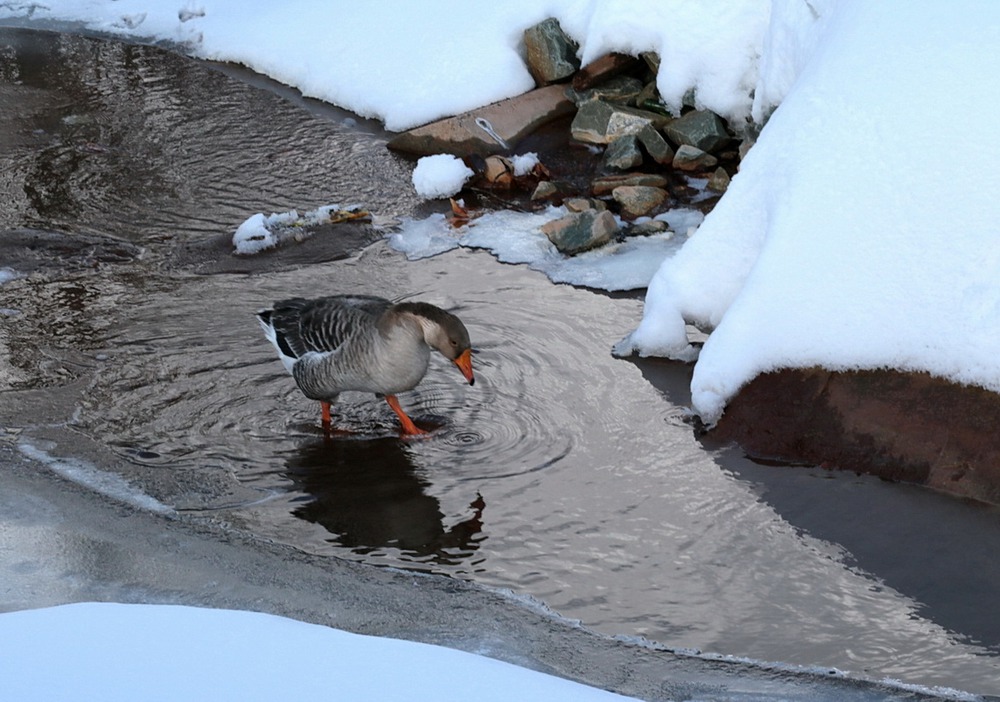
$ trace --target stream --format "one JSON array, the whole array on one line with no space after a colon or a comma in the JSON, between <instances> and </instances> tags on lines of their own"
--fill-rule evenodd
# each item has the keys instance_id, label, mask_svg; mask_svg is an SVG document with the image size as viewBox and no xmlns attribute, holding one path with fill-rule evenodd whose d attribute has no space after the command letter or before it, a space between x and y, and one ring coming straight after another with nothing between
<instances>
[{"instance_id":1,"label":"stream","mask_svg":"<svg viewBox=\"0 0 1000 702\"><path fill-rule=\"evenodd\" d=\"M599 632L666 646L988 694L1000 694L1000 615L995 605L1000 577L1000 511L917 488L809 466L769 466L749 462L738 449L698 437L687 415L690 367L651 359L615 360L609 350L642 317L642 295L612 295L550 282L539 272L499 263L487 252L462 249L409 262L368 227L343 225L256 257L235 257L229 238L250 215L352 202L393 218L441 211L440 203L420 203L409 182L411 164L387 151L380 126L312 101L234 67L206 65L159 49L57 33L0 28L0 398L19 405L17 424L0 428L0 438L38 452L82 456L173 511L217 517L237 528L313 554L448 576L514 592ZM422 299L451 309L463 319L473 337L476 384L470 388L452 365L436 356L422 385L399 399L416 422L437 429L426 439L400 440L396 418L381 399L347 392L335 408L336 434L323 436L318 404L303 398L261 334L253 313L280 298L352 292Z\"/></svg>"}]
</instances>

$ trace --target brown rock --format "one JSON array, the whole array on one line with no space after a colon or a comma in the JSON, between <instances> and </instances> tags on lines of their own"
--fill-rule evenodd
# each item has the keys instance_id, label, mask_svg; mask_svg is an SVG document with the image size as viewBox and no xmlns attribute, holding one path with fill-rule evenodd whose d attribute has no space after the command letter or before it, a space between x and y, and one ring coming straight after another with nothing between
<instances>
[{"instance_id":1,"label":"brown rock","mask_svg":"<svg viewBox=\"0 0 1000 702\"><path fill-rule=\"evenodd\" d=\"M886 479L918 483L941 491L1000 505L1000 395L981 388L958 385L926 374L890 370L841 372L812 369L785 369L756 377L731 400L722 419L707 436L726 441L735 440L754 457L821 464L827 467L873 474Z\"/></svg>"},{"instance_id":2,"label":"brown rock","mask_svg":"<svg viewBox=\"0 0 1000 702\"><path fill-rule=\"evenodd\" d=\"M387 144L389 149L419 155L450 153L458 156L477 155L484 156L508 150L477 123L477 119L485 119L495 132L512 148L522 139L547 122L572 112L575 108L573 102L565 97L565 87L554 85L539 89L462 114L400 133Z\"/></svg>"},{"instance_id":3,"label":"brown rock","mask_svg":"<svg viewBox=\"0 0 1000 702\"><path fill-rule=\"evenodd\" d=\"M585 198L572 198L566 200L563 204L569 212L581 212L587 210L595 210L602 211L607 209L605 203L600 200Z\"/></svg>"},{"instance_id":4,"label":"brown rock","mask_svg":"<svg viewBox=\"0 0 1000 702\"><path fill-rule=\"evenodd\" d=\"M622 217L633 218L649 215L662 206L668 195L666 191L661 188L639 185L628 185L615 188L612 193L613 198L620 204Z\"/></svg>"},{"instance_id":5,"label":"brown rock","mask_svg":"<svg viewBox=\"0 0 1000 702\"><path fill-rule=\"evenodd\" d=\"M509 187L513 184L514 176L514 171L513 166L508 159L497 155L493 155L485 159L485 164L483 174L484 179L489 183L496 186L505 187Z\"/></svg>"},{"instance_id":6,"label":"brown rock","mask_svg":"<svg viewBox=\"0 0 1000 702\"><path fill-rule=\"evenodd\" d=\"M718 192L725 192L728 188L731 179L728 173L723 167L718 167L709 179L707 185L708 189Z\"/></svg>"},{"instance_id":7,"label":"brown rock","mask_svg":"<svg viewBox=\"0 0 1000 702\"><path fill-rule=\"evenodd\" d=\"M591 186L595 197L609 194L616 188L622 186L647 186L661 188L665 188L668 182L666 177L654 174L634 173L604 176L593 180Z\"/></svg>"},{"instance_id":8,"label":"brown rock","mask_svg":"<svg viewBox=\"0 0 1000 702\"><path fill-rule=\"evenodd\" d=\"M572 80L572 87L577 90L585 90L594 86L605 80L635 67L640 59L624 54L613 53L602 56L581 69L575 74Z\"/></svg>"}]
</instances>

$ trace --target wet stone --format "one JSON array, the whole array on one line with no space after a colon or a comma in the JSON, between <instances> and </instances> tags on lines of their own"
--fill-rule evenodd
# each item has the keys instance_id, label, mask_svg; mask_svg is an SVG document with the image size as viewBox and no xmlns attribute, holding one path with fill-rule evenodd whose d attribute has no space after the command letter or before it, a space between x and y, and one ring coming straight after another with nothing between
<instances>
[{"instance_id":1,"label":"wet stone","mask_svg":"<svg viewBox=\"0 0 1000 702\"><path fill-rule=\"evenodd\" d=\"M643 84L638 79L626 76L616 76L596 87L580 91L573 89L568 91L569 96L578 106L596 99L617 103L627 103L638 97L643 90Z\"/></svg>"},{"instance_id":2,"label":"wet stone","mask_svg":"<svg viewBox=\"0 0 1000 702\"><path fill-rule=\"evenodd\" d=\"M568 255L574 255L603 245L609 242L619 229L613 215L608 211L585 210L581 212L572 213L542 226L541 230L561 253Z\"/></svg>"},{"instance_id":3,"label":"wet stone","mask_svg":"<svg viewBox=\"0 0 1000 702\"><path fill-rule=\"evenodd\" d=\"M470 155L485 156L506 151L543 125L573 111L575 105L565 95L565 87L554 85L533 90L518 96L400 133L388 142L387 147L392 150L419 155L449 153L461 156ZM498 141L484 126L488 126L503 142Z\"/></svg>"},{"instance_id":4,"label":"wet stone","mask_svg":"<svg viewBox=\"0 0 1000 702\"><path fill-rule=\"evenodd\" d=\"M684 144L678 148L673 159L672 164L675 169L686 171L704 171L715 167L718 163L718 159L702 150L696 147Z\"/></svg>"},{"instance_id":5,"label":"wet stone","mask_svg":"<svg viewBox=\"0 0 1000 702\"><path fill-rule=\"evenodd\" d=\"M644 222L633 224L626 229L623 233L625 237L636 237L649 236L666 232L669 228L666 222L659 220L649 220Z\"/></svg>"},{"instance_id":6,"label":"wet stone","mask_svg":"<svg viewBox=\"0 0 1000 702\"><path fill-rule=\"evenodd\" d=\"M574 139L590 144L607 144L621 136L638 134L645 126L660 127L668 121L663 115L618 105L614 105L598 100L594 100L581 105L571 125L571 132Z\"/></svg>"},{"instance_id":7,"label":"wet stone","mask_svg":"<svg viewBox=\"0 0 1000 702\"><path fill-rule=\"evenodd\" d=\"M549 18L525 30L524 35L527 68L538 85L546 85L571 77L579 68L579 62L576 57L577 45L563 31L556 19Z\"/></svg>"},{"instance_id":8,"label":"wet stone","mask_svg":"<svg viewBox=\"0 0 1000 702\"><path fill-rule=\"evenodd\" d=\"M718 115L706 110L697 110L688 113L679 118L672 121L664 127L664 132L676 144L693 146L705 152L715 152L727 146L732 140L723 121Z\"/></svg>"},{"instance_id":9,"label":"wet stone","mask_svg":"<svg viewBox=\"0 0 1000 702\"><path fill-rule=\"evenodd\" d=\"M659 208L666 202L668 195L662 188L638 185L640 186L621 186L614 189L612 195L615 201L619 203L622 216L632 218L649 215Z\"/></svg>"},{"instance_id":10,"label":"wet stone","mask_svg":"<svg viewBox=\"0 0 1000 702\"><path fill-rule=\"evenodd\" d=\"M730 177L727 171L723 167L718 167L709 179L707 185L708 189L718 192L725 192L728 188L730 181Z\"/></svg>"},{"instance_id":11,"label":"wet stone","mask_svg":"<svg viewBox=\"0 0 1000 702\"><path fill-rule=\"evenodd\" d=\"M638 140L652 159L658 163L663 164L671 163L674 157L674 151L664 137L655 129L651 125L647 125L640 130L637 135Z\"/></svg>"},{"instance_id":12,"label":"wet stone","mask_svg":"<svg viewBox=\"0 0 1000 702\"><path fill-rule=\"evenodd\" d=\"M483 175L485 180L492 185L503 187L510 187L513 183L514 177L513 173L514 171L513 166L507 158L496 155L486 157Z\"/></svg>"},{"instance_id":13,"label":"wet stone","mask_svg":"<svg viewBox=\"0 0 1000 702\"><path fill-rule=\"evenodd\" d=\"M605 167L624 171L640 166L643 161L642 153L639 148L639 143L634 135L627 135L616 139L607 146L602 163Z\"/></svg>"},{"instance_id":14,"label":"wet stone","mask_svg":"<svg viewBox=\"0 0 1000 702\"><path fill-rule=\"evenodd\" d=\"M596 179L591 183L594 196L610 195L614 189L621 186L647 186L661 188L665 188L668 182L666 177L654 174L636 173L605 176Z\"/></svg>"},{"instance_id":15,"label":"wet stone","mask_svg":"<svg viewBox=\"0 0 1000 702\"><path fill-rule=\"evenodd\" d=\"M560 191L558 186L554 183L550 181L540 181L533 192L530 199L533 201L549 200L559 195Z\"/></svg>"},{"instance_id":16,"label":"wet stone","mask_svg":"<svg viewBox=\"0 0 1000 702\"><path fill-rule=\"evenodd\" d=\"M569 212L582 212L588 210L593 210L602 211L607 209L606 205L602 200L587 198L572 198L566 200L563 204Z\"/></svg>"}]
</instances>

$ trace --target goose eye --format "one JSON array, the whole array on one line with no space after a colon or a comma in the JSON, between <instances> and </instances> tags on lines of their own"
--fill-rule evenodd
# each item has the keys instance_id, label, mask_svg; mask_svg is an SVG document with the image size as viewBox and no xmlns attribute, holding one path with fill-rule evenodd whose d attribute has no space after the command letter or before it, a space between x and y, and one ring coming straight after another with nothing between
<instances>
[{"instance_id":1,"label":"goose eye","mask_svg":"<svg viewBox=\"0 0 1000 702\"><path fill-rule=\"evenodd\" d=\"M452 339L449 340L452 347L456 347L458 346L458 342L456 340Z\"/></svg>"}]
</instances>

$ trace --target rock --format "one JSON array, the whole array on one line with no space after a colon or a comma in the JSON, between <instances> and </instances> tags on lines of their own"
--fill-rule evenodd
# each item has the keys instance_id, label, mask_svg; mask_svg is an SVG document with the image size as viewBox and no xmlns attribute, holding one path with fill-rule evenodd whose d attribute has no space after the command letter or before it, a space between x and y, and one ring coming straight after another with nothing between
<instances>
[{"instance_id":1,"label":"rock","mask_svg":"<svg viewBox=\"0 0 1000 702\"><path fill-rule=\"evenodd\" d=\"M653 219L641 223L633 224L624 232L624 236L629 237L633 237L648 236L665 232L669 229L667 223L663 221Z\"/></svg>"},{"instance_id":2,"label":"rock","mask_svg":"<svg viewBox=\"0 0 1000 702\"><path fill-rule=\"evenodd\" d=\"M655 129L651 125L647 125L640 130L636 136L651 158L658 163L663 164L671 163L674 157L675 153L664 137Z\"/></svg>"},{"instance_id":3,"label":"rock","mask_svg":"<svg viewBox=\"0 0 1000 702\"><path fill-rule=\"evenodd\" d=\"M740 162L744 159L746 155L755 143L755 139L744 139L740 144L738 150L738 155Z\"/></svg>"},{"instance_id":4,"label":"rock","mask_svg":"<svg viewBox=\"0 0 1000 702\"><path fill-rule=\"evenodd\" d=\"M577 105L581 105L592 100L600 100L622 104L628 103L639 96L643 89L642 83L637 79L626 76L617 76L598 86L587 90L579 91L570 88L567 94Z\"/></svg>"},{"instance_id":5,"label":"rock","mask_svg":"<svg viewBox=\"0 0 1000 702\"><path fill-rule=\"evenodd\" d=\"M583 68L573 77L572 86L575 90L582 91L595 86L621 73L632 69L638 65L639 59L625 54L612 53L603 56L593 61Z\"/></svg>"},{"instance_id":6,"label":"rock","mask_svg":"<svg viewBox=\"0 0 1000 702\"><path fill-rule=\"evenodd\" d=\"M506 151L546 122L571 113L576 107L566 96L564 86L554 85L539 89L462 114L401 133L387 143L389 149L417 155L448 153L460 156L476 155L485 156ZM490 127L507 145L501 144L483 128L483 124Z\"/></svg>"},{"instance_id":7,"label":"rock","mask_svg":"<svg viewBox=\"0 0 1000 702\"><path fill-rule=\"evenodd\" d=\"M648 51L640 53L640 57L646 64L649 69L654 75L658 74L660 67L660 58L658 53L651 51Z\"/></svg>"},{"instance_id":8,"label":"rock","mask_svg":"<svg viewBox=\"0 0 1000 702\"><path fill-rule=\"evenodd\" d=\"M604 176L593 180L591 185L594 196L609 195L615 188L622 186L647 186L665 188L668 182L666 177L659 175L640 173L630 173L628 174Z\"/></svg>"},{"instance_id":9,"label":"rock","mask_svg":"<svg viewBox=\"0 0 1000 702\"><path fill-rule=\"evenodd\" d=\"M722 119L712 112L704 110L697 110L689 112L681 117L672 121L664 127L664 131L668 137L678 145L690 145L710 153L721 149L729 144L732 140Z\"/></svg>"},{"instance_id":10,"label":"rock","mask_svg":"<svg viewBox=\"0 0 1000 702\"><path fill-rule=\"evenodd\" d=\"M621 205L621 213L623 217L633 218L649 215L666 202L668 195L664 189L656 187L636 185L617 186L612 193L612 198Z\"/></svg>"},{"instance_id":11,"label":"rock","mask_svg":"<svg viewBox=\"0 0 1000 702\"><path fill-rule=\"evenodd\" d=\"M571 212L582 212L588 210L604 211L608 208L603 201L595 199L585 198L572 198L564 201L563 205Z\"/></svg>"},{"instance_id":12,"label":"rock","mask_svg":"<svg viewBox=\"0 0 1000 702\"><path fill-rule=\"evenodd\" d=\"M877 475L885 479L918 483L956 495L1000 505L1000 410L1000 395L981 388L959 385L922 373L887 370L836 372L811 368L781 370L757 376L731 400L721 420L706 436L726 442L737 441L751 456L812 464Z\"/></svg>"},{"instance_id":13,"label":"rock","mask_svg":"<svg viewBox=\"0 0 1000 702\"><path fill-rule=\"evenodd\" d=\"M580 65L576 55L578 47L563 31L555 18L549 18L525 30L523 37L526 50L526 63L529 71L538 85L547 85L570 77L579 69Z\"/></svg>"},{"instance_id":14,"label":"rock","mask_svg":"<svg viewBox=\"0 0 1000 702\"><path fill-rule=\"evenodd\" d=\"M650 125L658 129L666 123L667 119L661 115L620 105L612 105L599 100L593 100L580 106L571 126L572 135L575 140L593 144L607 144L619 137L638 133L645 126Z\"/></svg>"},{"instance_id":15,"label":"rock","mask_svg":"<svg viewBox=\"0 0 1000 702\"><path fill-rule=\"evenodd\" d=\"M677 150L674 156L672 163L673 168L685 171L703 171L717 166L718 160L713 156L693 146L687 145L682 145Z\"/></svg>"},{"instance_id":16,"label":"rock","mask_svg":"<svg viewBox=\"0 0 1000 702\"><path fill-rule=\"evenodd\" d=\"M620 170L628 170L640 166L643 161L642 153L639 148L639 143L634 135L627 135L617 138L609 144L604 154L602 163L605 167Z\"/></svg>"},{"instance_id":17,"label":"rock","mask_svg":"<svg viewBox=\"0 0 1000 702\"><path fill-rule=\"evenodd\" d=\"M533 201L549 200L555 198L561 192L558 186L554 183L550 181L540 181L537 185L530 198Z\"/></svg>"},{"instance_id":18,"label":"rock","mask_svg":"<svg viewBox=\"0 0 1000 702\"><path fill-rule=\"evenodd\" d=\"M514 169L512 164L509 159L497 155L493 155L486 158L483 174L484 179L491 185L502 187L509 187L513 184L514 178Z\"/></svg>"},{"instance_id":19,"label":"rock","mask_svg":"<svg viewBox=\"0 0 1000 702\"><path fill-rule=\"evenodd\" d=\"M707 185L708 189L718 192L725 192L728 188L730 181L730 177L727 171L723 167L718 167L709 179Z\"/></svg>"},{"instance_id":20,"label":"rock","mask_svg":"<svg viewBox=\"0 0 1000 702\"><path fill-rule=\"evenodd\" d=\"M572 213L542 226L541 230L562 254L574 255L608 243L618 230L618 226L613 215L608 211L585 210L581 212Z\"/></svg>"}]
</instances>

